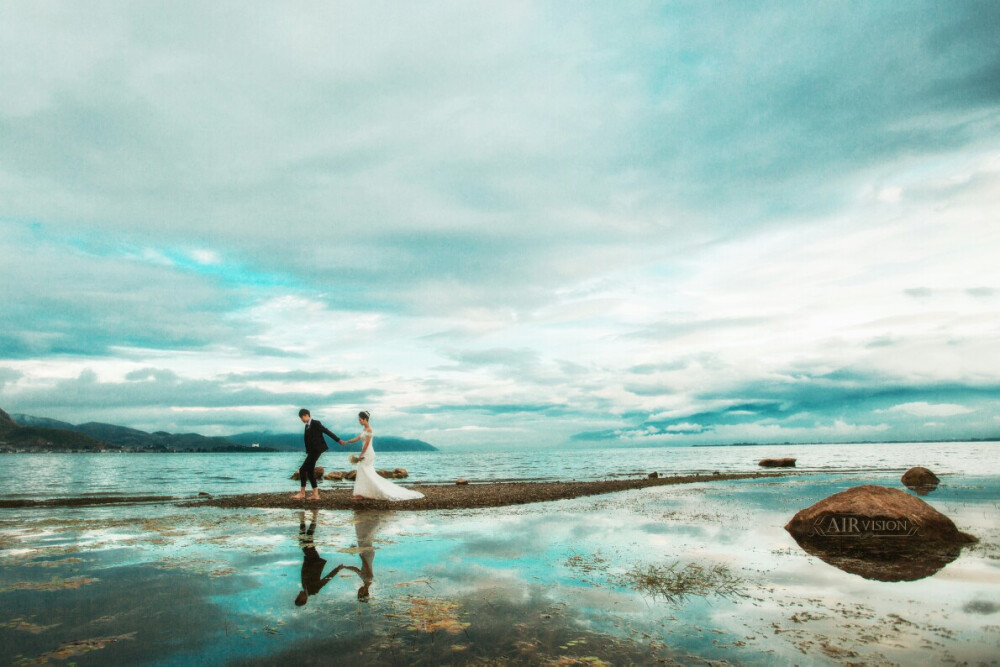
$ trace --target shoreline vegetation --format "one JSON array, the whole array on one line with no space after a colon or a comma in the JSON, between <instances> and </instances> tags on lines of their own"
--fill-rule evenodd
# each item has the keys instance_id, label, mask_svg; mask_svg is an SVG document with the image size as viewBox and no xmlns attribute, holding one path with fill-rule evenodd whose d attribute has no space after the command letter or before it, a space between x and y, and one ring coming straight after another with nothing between
<instances>
[{"instance_id":1,"label":"shoreline vegetation","mask_svg":"<svg viewBox=\"0 0 1000 667\"><path fill-rule=\"evenodd\" d=\"M293 489L275 493L239 494L213 497L203 493L200 498L169 496L91 496L44 499L0 499L0 508L32 508L71 507L93 505L179 502L187 506L209 506L230 509L258 508L263 509L356 509L408 511L497 507L559 500L653 487L717 481L782 477L798 473L786 472L750 472L746 473L693 474L621 480L550 482L488 482L463 485L415 484L410 486L425 494L423 499L396 502L371 500L351 501L351 487L323 489L320 501L292 499Z\"/></svg>"}]
</instances>

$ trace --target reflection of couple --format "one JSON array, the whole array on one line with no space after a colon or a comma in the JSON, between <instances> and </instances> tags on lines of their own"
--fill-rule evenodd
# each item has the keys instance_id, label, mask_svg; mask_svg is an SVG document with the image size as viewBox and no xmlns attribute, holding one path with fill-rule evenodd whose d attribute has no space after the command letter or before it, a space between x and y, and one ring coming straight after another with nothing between
<instances>
[{"instance_id":1,"label":"reflection of couple","mask_svg":"<svg viewBox=\"0 0 1000 667\"><path fill-rule=\"evenodd\" d=\"M307 478L312 488L311 500L318 500L319 496L315 474L315 465L319 458L328 448L324 438L324 433L341 445L362 441L363 445L358 462L352 500L372 499L396 501L422 498L424 494L398 486L378 475L374 467L375 453L373 446L373 432L369 423L371 414L365 410L358 414L358 420L363 430L358 436L346 441L341 440L318 420L312 419L309 410L303 408L299 412L300 420L305 423L304 440L307 456L299 472L301 490L292 497L299 500L305 498Z\"/></svg>"},{"instance_id":2,"label":"reflection of couple","mask_svg":"<svg viewBox=\"0 0 1000 667\"><path fill-rule=\"evenodd\" d=\"M300 512L299 542L303 552L303 562L301 574L301 590L295 600L297 606L305 605L309 596L318 594L322 588L342 570L351 570L361 577L362 584L357 593L358 601L367 601L369 597L369 587L374 579L373 562L375 551L373 543L380 520L379 515L371 512L356 514L355 521L357 548L361 562L361 567L343 564L338 565L325 576L321 575L328 561L319 556L313 540L319 510L313 509L308 530L305 524L305 511Z\"/></svg>"}]
</instances>

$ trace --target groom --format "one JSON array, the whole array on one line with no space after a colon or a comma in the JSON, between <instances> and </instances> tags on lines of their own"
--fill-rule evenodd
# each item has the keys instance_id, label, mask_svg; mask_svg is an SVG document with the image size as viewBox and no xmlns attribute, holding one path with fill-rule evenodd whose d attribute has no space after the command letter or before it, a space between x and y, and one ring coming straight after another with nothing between
<instances>
[{"instance_id":1,"label":"groom","mask_svg":"<svg viewBox=\"0 0 1000 667\"><path fill-rule=\"evenodd\" d=\"M312 488L311 500L320 500L315 475L315 465L322 453L326 451L328 447L323 436L324 433L340 444L345 444L336 435L328 429L318 420L312 419L308 409L303 408L299 412L300 420L305 424L304 437L304 442L307 455L305 460L299 470L299 478L301 486L300 492L292 496L293 499L305 499L306 479L308 478Z\"/></svg>"}]
</instances>

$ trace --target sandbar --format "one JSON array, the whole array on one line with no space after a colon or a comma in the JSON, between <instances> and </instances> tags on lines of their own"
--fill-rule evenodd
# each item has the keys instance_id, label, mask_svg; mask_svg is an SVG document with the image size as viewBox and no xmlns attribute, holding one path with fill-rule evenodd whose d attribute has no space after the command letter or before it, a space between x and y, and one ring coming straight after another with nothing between
<instances>
[{"instance_id":1,"label":"sandbar","mask_svg":"<svg viewBox=\"0 0 1000 667\"><path fill-rule=\"evenodd\" d=\"M423 499L393 502L381 500L351 500L351 488L321 489L319 500L300 500L292 498L293 492L227 495L193 501L188 504L232 508L268 508L367 509L411 511L494 507L560 500L630 490L669 485L785 476L790 473L756 473L698 474L635 479L592 481L517 482L433 485L406 485L425 494Z\"/></svg>"}]
</instances>

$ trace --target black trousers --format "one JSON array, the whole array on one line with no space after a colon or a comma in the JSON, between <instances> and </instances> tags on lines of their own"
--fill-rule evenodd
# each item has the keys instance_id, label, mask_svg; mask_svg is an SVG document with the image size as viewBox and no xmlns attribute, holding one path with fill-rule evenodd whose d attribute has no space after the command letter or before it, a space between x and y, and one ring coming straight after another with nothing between
<instances>
[{"instance_id":1,"label":"black trousers","mask_svg":"<svg viewBox=\"0 0 1000 667\"><path fill-rule=\"evenodd\" d=\"M304 489L307 477L313 489L317 489L317 482L315 476L315 466L322 452L308 452L306 459L299 470L300 480L300 484Z\"/></svg>"}]
</instances>

